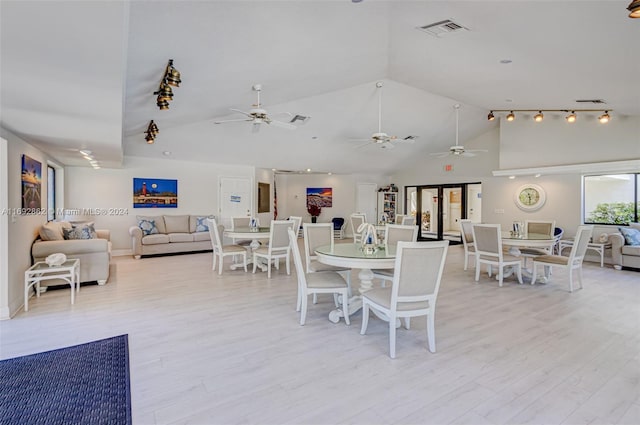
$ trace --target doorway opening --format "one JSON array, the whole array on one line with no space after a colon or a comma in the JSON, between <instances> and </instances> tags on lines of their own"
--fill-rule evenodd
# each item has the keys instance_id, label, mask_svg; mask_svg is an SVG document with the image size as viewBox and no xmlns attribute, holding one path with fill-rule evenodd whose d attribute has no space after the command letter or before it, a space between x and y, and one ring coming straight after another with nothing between
<instances>
[{"instance_id":1,"label":"doorway opening","mask_svg":"<svg viewBox=\"0 0 640 425\"><path fill-rule=\"evenodd\" d=\"M470 219L476 223L481 223L481 183L476 182L472 183L462 183L433 185L405 186L405 211L414 216L419 227L418 240L449 240L452 244L461 243L460 226L460 219Z\"/></svg>"}]
</instances>

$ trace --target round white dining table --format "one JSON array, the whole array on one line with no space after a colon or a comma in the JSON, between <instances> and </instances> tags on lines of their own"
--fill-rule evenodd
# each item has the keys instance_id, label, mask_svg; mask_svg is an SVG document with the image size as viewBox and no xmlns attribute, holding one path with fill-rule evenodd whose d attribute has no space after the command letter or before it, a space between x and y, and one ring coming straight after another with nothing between
<instances>
[{"instance_id":1,"label":"round white dining table","mask_svg":"<svg viewBox=\"0 0 640 425\"><path fill-rule=\"evenodd\" d=\"M555 238L548 234L528 233L517 234L510 231L501 231L501 238L503 245L511 246L510 253L519 257L520 253L518 248L525 247L540 248L545 249L552 253L555 242ZM550 273L550 268L545 266L544 276L538 276L538 282L545 283L548 281ZM529 271L523 268L523 275L531 279L533 274ZM511 272L504 274L506 278Z\"/></svg>"},{"instance_id":2,"label":"round white dining table","mask_svg":"<svg viewBox=\"0 0 640 425\"><path fill-rule=\"evenodd\" d=\"M360 285L358 289L359 295L352 296L349 300L349 314L352 315L359 310L362 306L361 294L373 288L373 273L371 269L391 269L395 267L396 246L380 246L372 253L367 253L360 244L349 243L319 246L315 251L319 262L334 266L355 269L360 269L358 276L360 281ZM342 309L336 309L331 312L328 319L336 324L344 315Z\"/></svg>"},{"instance_id":3,"label":"round white dining table","mask_svg":"<svg viewBox=\"0 0 640 425\"><path fill-rule=\"evenodd\" d=\"M232 230L224 230L224 236L233 239L251 239L252 241L250 245L251 252L255 251L260 245L260 240L270 239L270 227L257 227L253 228L249 227L238 227ZM244 267L243 263L231 264L231 269L234 270L237 268ZM259 264L260 269L264 271L268 270L266 264ZM251 255L247 260L247 265L252 264L253 262L253 255Z\"/></svg>"}]
</instances>

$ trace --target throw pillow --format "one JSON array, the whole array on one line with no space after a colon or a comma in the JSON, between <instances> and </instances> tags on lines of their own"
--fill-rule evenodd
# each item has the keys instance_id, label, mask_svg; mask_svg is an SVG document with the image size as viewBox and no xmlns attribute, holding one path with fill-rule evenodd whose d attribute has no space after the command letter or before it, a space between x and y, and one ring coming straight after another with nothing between
<instances>
[{"instance_id":1,"label":"throw pillow","mask_svg":"<svg viewBox=\"0 0 640 425\"><path fill-rule=\"evenodd\" d=\"M66 222L56 222L52 221L45 224L40 228L39 232L40 238L44 241L64 240L63 228L69 228L71 227L70 223Z\"/></svg>"},{"instance_id":2,"label":"throw pillow","mask_svg":"<svg viewBox=\"0 0 640 425\"><path fill-rule=\"evenodd\" d=\"M144 235L158 234L159 233L155 220L147 219L141 219L138 221L138 225Z\"/></svg>"},{"instance_id":3,"label":"throw pillow","mask_svg":"<svg viewBox=\"0 0 640 425\"><path fill-rule=\"evenodd\" d=\"M197 217L196 218L196 227L195 231L198 232L207 232L209 229L207 220L209 218L205 216L199 216Z\"/></svg>"},{"instance_id":4,"label":"throw pillow","mask_svg":"<svg viewBox=\"0 0 640 425\"><path fill-rule=\"evenodd\" d=\"M626 245L636 246L640 246L640 231L636 229L632 228L619 228L620 233L624 236Z\"/></svg>"},{"instance_id":5,"label":"throw pillow","mask_svg":"<svg viewBox=\"0 0 640 425\"><path fill-rule=\"evenodd\" d=\"M70 228L63 228L64 239L67 240L97 239L97 234L94 227L94 223L88 223L83 225L75 225Z\"/></svg>"}]
</instances>

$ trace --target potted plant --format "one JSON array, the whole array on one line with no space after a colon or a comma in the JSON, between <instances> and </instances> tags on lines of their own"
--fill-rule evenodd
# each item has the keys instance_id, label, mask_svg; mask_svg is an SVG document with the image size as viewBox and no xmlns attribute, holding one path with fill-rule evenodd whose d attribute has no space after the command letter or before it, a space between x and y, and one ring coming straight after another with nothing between
<instances>
[{"instance_id":1,"label":"potted plant","mask_svg":"<svg viewBox=\"0 0 640 425\"><path fill-rule=\"evenodd\" d=\"M321 207L318 206L314 204L310 205L309 205L307 210L310 215L311 215L312 219L312 223L316 223L317 222L317 218L321 213Z\"/></svg>"}]
</instances>

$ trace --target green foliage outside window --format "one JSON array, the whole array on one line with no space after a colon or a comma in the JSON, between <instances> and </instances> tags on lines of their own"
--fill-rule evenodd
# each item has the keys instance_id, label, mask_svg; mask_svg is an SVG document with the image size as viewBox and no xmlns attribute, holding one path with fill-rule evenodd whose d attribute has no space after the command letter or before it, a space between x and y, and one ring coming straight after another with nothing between
<instances>
[{"instance_id":1,"label":"green foliage outside window","mask_svg":"<svg viewBox=\"0 0 640 425\"><path fill-rule=\"evenodd\" d=\"M594 210L590 212L586 222L591 223L616 224L628 224L635 221L634 203L615 202L615 203L599 203Z\"/></svg>"}]
</instances>

